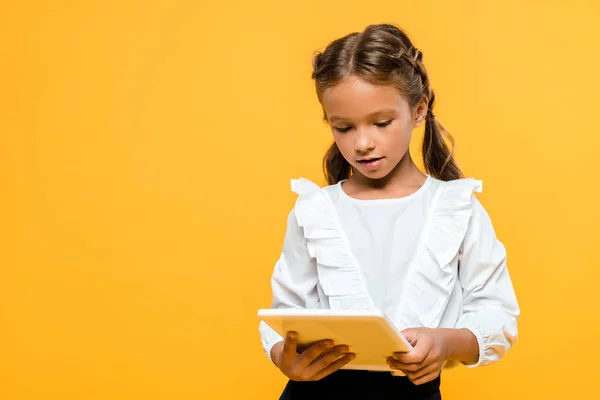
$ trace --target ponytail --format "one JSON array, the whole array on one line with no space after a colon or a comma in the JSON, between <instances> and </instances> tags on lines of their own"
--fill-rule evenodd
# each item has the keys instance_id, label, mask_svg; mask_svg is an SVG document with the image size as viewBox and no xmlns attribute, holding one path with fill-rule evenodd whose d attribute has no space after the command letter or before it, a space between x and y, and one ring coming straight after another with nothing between
<instances>
[{"instance_id":1,"label":"ponytail","mask_svg":"<svg viewBox=\"0 0 600 400\"><path fill-rule=\"evenodd\" d=\"M423 53L415 47L406 32L394 25L387 24L369 25L363 32L349 34L330 43L323 52L317 52L313 58L313 70L312 77L315 82L317 95L322 104L322 96L326 89L333 87L347 77L356 76L373 84L394 86L414 110L425 99L428 103L428 109L425 121L425 132L422 146L422 150L425 172L437 179L448 181L462 178L462 173L453 158L454 142L451 136L436 119L432 111L435 99L428 72L423 61ZM329 149L323 159L323 167L327 181L331 185L350 177L353 171L351 166L342 156L337 146L333 144ZM451 145L446 144L446 138Z\"/></svg>"},{"instance_id":2,"label":"ponytail","mask_svg":"<svg viewBox=\"0 0 600 400\"><path fill-rule=\"evenodd\" d=\"M463 178L463 174L453 158L454 144L454 140L450 134L436 119L430 107L427 112L425 123L425 131L422 146L422 152L425 171L430 175L437 179L444 181L449 181ZM352 172L352 167L342 155L334 141L323 158L323 169L328 185L333 185L350 177ZM444 135L449 140L451 145L449 149L444 139Z\"/></svg>"},{"instance_id":3,"label":"ponytail","mask_svg":"<svg viewBox=\"0 0 600 400\"><path fill-rule=\"evenodd\" d=\"M422 153L425 170L428 174L443 181L449 181L463 178L463 174L453 158L454 144L454 140L450 134L436 119L430 107L427 112L425 123L425 131L422 146ZM323 169L328 185L333 185L350 177L352 172L352 167L343 156L334 142L327 151L323 159ZM443 137L445 136L451 143L450 150Z\"/></svg>"},{"instance_id":4,"label":"ponytail","mask_svg":"<svg viewBox=\"0 0 600 400\"><path fill-rule=\"evenodd\" d=\"M343 180L347 179L351 176L352 168L351 166L343 156L340 151L335 142L334 142L326 153L323 159L323 169L328 185L333 185L338 183Z\"/></svg>"},{"instance_id":5,"label":"ponytail","mask_svg":"<svg viewBox=\"0 0 600 400\"><path fill-rule=\"evenodd\" d=\"M425 169L428 174L443 181L449 181L463 178L463 174L453 158L454 146L454 141L452 137L436 119L432 110L434 105L435 95L431 90L429 104L425 121L425 131L422 146L422 152ZM449 149L444 139L444 135L449 140L451 145Z\"/></svg>"}]
</instances>

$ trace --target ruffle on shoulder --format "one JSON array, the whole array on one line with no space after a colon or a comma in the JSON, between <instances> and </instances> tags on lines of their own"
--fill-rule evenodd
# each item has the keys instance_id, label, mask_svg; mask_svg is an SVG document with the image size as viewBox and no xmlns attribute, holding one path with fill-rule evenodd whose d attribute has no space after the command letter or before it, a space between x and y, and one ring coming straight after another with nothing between
<instances>
[{"instance_id":1,"label":"ruffle on shoulder","mask_svg":"<svg viewBox=\"0 0 600 400\"><path fill-rule=\"evenodd\" d=\"M314 193L319 191L322 189L317 184L307 179L300 177L302 178L291 180L291 190L295 193L299 195Z\"/></svg>"},{"instance_id":2,"label":"ruffle on shoulder","mask_svg":"<svg viewBox=\"0 0 600 400\"><path fill-rule=\"evenodd\" d=\"M460 247L465 236L471 215L472 209L473 192L482 192L482 182L474 179L461 179L440 183L438 202L434 207L429 231L425 241L426 246L436 259L440 265L446 265L450 263L458 253Z\"/></svg>"},{"instance_id":3,"label":"ruffle on shoulder","mask_svg":"<svg viewBox=\"0 0 600 400\"><path fill-rule=\"evenodd\" d=\"M454 288L457 277L457 258L467 230L472 210L473 192L481 192L482 182L474 179L462 179L446 182L438 181L438 186L428 221L424 230L420 246L411 265L404 285L401 292L401 298L397 316L398 320L408 327L414 325L417 320L421 326L430 327L438 327L439 323Z\"/></svg>"},{"instance_id":4,"label":"ruffle on shoulder","mask_svg":"<svg viewBox=\"0 0 600 400\"><path fill-rule=\"evenodd\" d=\"M292 180L292 190L299 195L295 207L295 212L299 227L303 228L309 253L316 261L319 278L319 282L324 293L328 297L330 308L335 309L370 310L374 309L371 298L368 294L365 283L358 266L352 255L347 241L339 223L337 216L329 197L325 190L307 179Z\"/></svg>"},{"instance_id":5,"label":"ruffle on shoulder","mask_svg":"<svg viewBox=\"0 0 600 400\"><path fill-rule=\"evenodd\" d=\"M433 180L437 186L428 218L413 259L408 268L406 280L398 291L398 307L392 319L400 329L417 326L438 327L449 298L456 287L458 254L467 230L472 210L473 192L481 192L482 182L472 179L463 179L446 182ZM330 309L374 310L375 306L367 290L366 283L360 266L355 259L327 190L305 179L292 180L292 188L299 196L296 202L295 213L299 226L303 228L309 253L316 261L321 288L329 300Z\"/></svg>"}]
</instances>

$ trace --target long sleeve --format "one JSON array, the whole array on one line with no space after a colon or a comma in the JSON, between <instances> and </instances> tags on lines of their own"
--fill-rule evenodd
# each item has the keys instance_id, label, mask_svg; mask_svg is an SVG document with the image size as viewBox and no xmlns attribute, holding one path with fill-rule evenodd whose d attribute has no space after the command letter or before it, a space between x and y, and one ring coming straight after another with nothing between
<instances>
[{"instance_id":1,"label":"long sleeve","mask_svg":"<svg viewBox=\"0 0 600 400\"><path fill-rule=\"evenodd\" d=\"M520 311L509 274L506 265L506 252L504 246L497 238L489 216L479 201L474 197L472 214L469 225L459 256L459 277L463 290L463 312L459 319L456 327L469 329L477 338L479 345L479 362L466 366L471 367L491 364L500 360L516 341L518 332L517 323Z\"/></svg>"},{"instance_id":2,"label":"long sleeve","mask_svg":"<svg viewBox=\"0 0 600 400\"><path fill-rule=\"evenodd\" d=\"M294 209L288 215L287 228L282 251L274 269L271 279L271 284L273 296L272 303L272 308L276 309L287 308L319 308L319 298L317 286L318 280L316 265L309 253L303 231L298 224ZM261 322L259 328L263 349L270 360L272 346L284 339L266 324Z\"/></svg>"}]
</instances>

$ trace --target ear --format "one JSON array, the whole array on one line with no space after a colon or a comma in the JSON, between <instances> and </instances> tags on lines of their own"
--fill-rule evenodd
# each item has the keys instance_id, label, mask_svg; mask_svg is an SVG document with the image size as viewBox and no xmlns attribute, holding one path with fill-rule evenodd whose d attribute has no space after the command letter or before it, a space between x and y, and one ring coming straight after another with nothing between
<instances>
[{"instance_id":1,"label":"ear","mask_svg":"<svg viewBox=\"0 0 600 400\"><path fill-rule=\"evenodd\" d=\"M428 108L428 100L425 96L419 103L415 109L413 115L413 126L416 127L420 127L425 120L427 114Z\"/></svg>"}]
</instances>

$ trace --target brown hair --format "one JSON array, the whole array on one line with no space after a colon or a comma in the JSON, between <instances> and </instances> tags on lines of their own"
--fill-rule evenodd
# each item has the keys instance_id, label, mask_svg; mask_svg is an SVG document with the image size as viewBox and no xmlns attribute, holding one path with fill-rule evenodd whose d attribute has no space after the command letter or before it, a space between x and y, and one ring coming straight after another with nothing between
<instances>
[{"instance_id":1,"label":"brown hair","mask_svg":"<svg viewBox=\"0 0 600 400\"><path fill-rule=\"evenodd\" d=\"M422 147L423 160L426 172L435 178L447 181L462 178L462 173L453 158L454 144L452 137L436 119L432 111L435 103L435 94L431 88L428 74L423 63L423 54L414 46L406 33L397 26L387 24L369 25L362 33L351 33L330 43L323 52L317 52L313 58L313 70L312 77L315 81L317 94L320 102L325 90L336 85L343 79L350 76L356 76L373 84L384 85L394 85L413 110L424 98L429 103L425 123L425 131ZM344 158L334 142L325 155L323 161L324 172L329 185L350 177L353 168ZM446 144L444 136L450 141L451 147Z\"/></svg>"}]
</instances>

